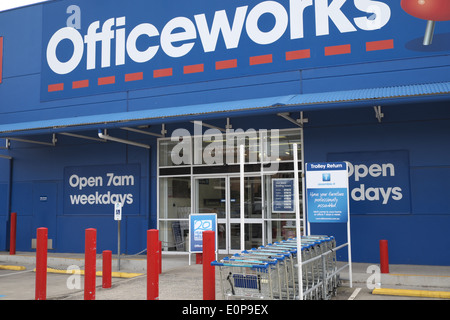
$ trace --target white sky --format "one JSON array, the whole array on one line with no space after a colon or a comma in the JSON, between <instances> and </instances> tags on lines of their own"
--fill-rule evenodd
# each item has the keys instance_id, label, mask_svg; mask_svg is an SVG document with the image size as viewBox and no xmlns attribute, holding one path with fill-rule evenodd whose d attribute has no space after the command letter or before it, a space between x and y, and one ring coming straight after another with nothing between
<instances>
[{"instance_id":1,"label":"white sky","mask_svg":"<svg viewBox=\"0 0 450 320\"><path fill-rule=\"evenodd\" d=\"M0 0L0 11L2 11L10 9L28 5L47 1L48 0Z\"/></svg>"}]
</instances>

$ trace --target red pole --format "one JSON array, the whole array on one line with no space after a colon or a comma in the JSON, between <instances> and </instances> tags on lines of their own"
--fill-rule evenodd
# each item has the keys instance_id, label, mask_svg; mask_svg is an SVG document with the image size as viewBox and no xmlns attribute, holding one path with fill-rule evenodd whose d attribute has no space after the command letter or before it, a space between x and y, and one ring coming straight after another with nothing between
<instances>
[{"instance_id":1,"label":"red pole","mask_svg":"<svg viewBox=\"0 0 450 320\"><path fill-rule=\"evenodd\" d=\"M35 300L46 300L47 278L47 250L48 228L38 228L37 231L36 256L36 273L35 296Z\"/></svg>"},{"instance_id":2,"label":"red pole","mask_svg":"<svg viewBox=\"0 0 450 320\"><path fill-rule=\"evenodd\" d=\"M215 231L204 231L203 234L203 300L215 300L215 269L211 264L215 259Z\"/></svg>"},{"instance_id":3,"label":"red pole","mask_svg":"<svg viewBox=\"0 0 450 320\"><path fill-rule=\"evenodd\" d=\"M96 270L96 229L90 228L85 230L85 262L84 295L84 300L95 300Z\"/></svg>"},{"instance_id":4,"label":"red pole","mask_svg":"<svg viewBox=\"0 0 450 320\"><path fill-rule=\"evenodd\" d=\"M147 300L159 300L159 267L157 262L157 258L159 254L159 234L158 230L151 229L147 231Z\"/></svg>"},{"instance_id":5,"label":"red pole","mask_svg":"<svg viewBox=\"0 0 450 320\"><path fill-rule=\"evenodd\" d=\"M10 255L15 255L16 253L16 238L17 218L17 214L16 212L12 212L11 214L10 221Z\"/></svg>"},{"instance_id":6,"label":"red pole","mask_svg":"<svg viewBox=\"0 0 450 320\"><path fill-rule=\"evenodd\" d=\"M379 244L380 246L380 267L381 273L389 273L389 267L388 248L388 241L386 240L380 240Z\"/></svg>"},{"instance_id":7,"label":"red pole","mask_svg":"<svg viewBox=\"0 0 450 320\"><path fill-rule=\"evenodd\" d=\"M105 288L111 288L112 280L112 251L108 250L104 250L106 251L103 251L102 272L102 287Z\"/></svg>"},{"instance_id":8,"label":"red pole","mask_svg":"<svg viewBox=\"0 0 450 320\"><path fill-rule=\"evenodd\" d=\"M163 273L162 272L162 241L159 241L159 254L158 254L159 274Z\"/></svg>"}]
</instances>

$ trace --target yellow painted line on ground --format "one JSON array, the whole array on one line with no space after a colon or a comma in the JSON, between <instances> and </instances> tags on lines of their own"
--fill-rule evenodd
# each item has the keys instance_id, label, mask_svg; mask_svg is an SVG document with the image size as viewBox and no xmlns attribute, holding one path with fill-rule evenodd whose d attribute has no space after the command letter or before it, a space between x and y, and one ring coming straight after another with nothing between
<instances>
[{"instance_id":1,"label":"yellow painted line on ground","mask_svg":"<svg viewBox=\"0 0 450 320\"><path fill-rule=\"evenodd\" d=\"M22 266L6 265L0 265L0 270L6 270L21 271L26 270L26 267Z\"/></svg>"},{"instance_id":2,"label":"yellow painted line on ground","mask_svg":"<svg viewBox=\"0 0 450 320\"><path fill-rule=\"evenodd\" d=\"M75 274L84 275L84 270L62 270L50 268L47 268L47 272L51 273L66 274ZM119 278L131 278L139 276L144 275L143 273L138 273L118 272L112 272L112 277ZM102 271L97 271L95 276L102 276ZM36 269L32 270L36 272Z\"/></svg>"},{"instance_id":3,"label":"yellow painted line on ground","mask_svg":"<svg viewBox=\"0 0 450 320\"><path fill-rule=\"evenodd\" d=\"M375 288L372 292L372 294L381 295L407 296L412 297L426 297L431 298L450 299L450 292L444 291L436 291L422 290L400 289L379 288Z\"/></svg>"}]
</instances>

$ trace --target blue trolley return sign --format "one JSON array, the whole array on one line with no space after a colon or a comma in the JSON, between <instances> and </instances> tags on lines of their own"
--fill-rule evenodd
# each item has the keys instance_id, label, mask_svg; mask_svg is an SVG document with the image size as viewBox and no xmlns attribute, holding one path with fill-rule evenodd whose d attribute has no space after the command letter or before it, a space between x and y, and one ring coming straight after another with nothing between
<instances>
[{"instance_id":1,"label":"blue trolley return sign","mask_svg":"<svg viewBox=\"0 0 450 320\"><path fill-rule=\"evenodd\" d=\"M337 223L341 222L344 223L348 221L349 211L348 177L347 164L344 162L334 162L332 163L308 163L306 171L307 206L308 222L318 223L325 222Z\"/></svg>"},{"instance_id":2,"label":"blue trolley return sign","mask_svg":"<svg viewBox=\"0 0 450 320\"><path fill-rule=\"evenodd\" d=\"M191 253L203 253L203 231L215 231L215 247L217 252L217 214L190 214L189 229L189 266L191 263Z\"/></svg>"},{"instance_id":3,"label":"blue trolley return sign","mask_svg":"<svg viewBox=\"0 0 450 320\"><path fill-rule=\"evenodd\" d=\"M352 287L351 245L350 222L349 190L348 171L348 167L346 162L325 162L321 163L306 163L306 197L307 207L308 233L311 233L310 223L347 223L347 243L341 246L348 245L348 262L350 281L350 287Z\"/></svg>"}]
</instances>

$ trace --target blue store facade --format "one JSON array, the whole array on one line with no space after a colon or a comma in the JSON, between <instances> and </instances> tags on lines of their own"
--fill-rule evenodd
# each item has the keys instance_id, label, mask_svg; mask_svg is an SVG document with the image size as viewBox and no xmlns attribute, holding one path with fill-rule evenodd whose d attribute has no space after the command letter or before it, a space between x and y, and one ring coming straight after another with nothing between
<instances>
[{"instance_id":1,"label":"blue store facade","mask_svg":"<svg viewBox=\"0 0 450 320\"><path fill-rule=\"evenodd\" d=\"M114 202L122 202L121 253L134 254L146 249L146 230L157 227L166 253L186 253L189 213L217 213L220 253L231 253L240 248L238 140L246 144L245 187L245 247L249 248L295 235L295 213L276 210L273 204L273 179L293 177L293 143L298 144L300 169L306 162L349 161L352 257L354 262L379 262L378 240L388 239L390 263L409 264L450 265L450 202L450 21L437 21L432 44L423 45L426 22L405 12L398 1L348 0L254 0L217 2L196 0L168 6L162 1L58 0L0 13L0 251L9 250L10 212L17 212L17 251L31 251L37 227L47 227L54 252L84 252L84 229L98 228L98 250L117 250L117 223L113 217ZM331 224L311 224L311 233L334 235L340 244L347 241L346 225Z\"/></svg>"}]
</instances>

